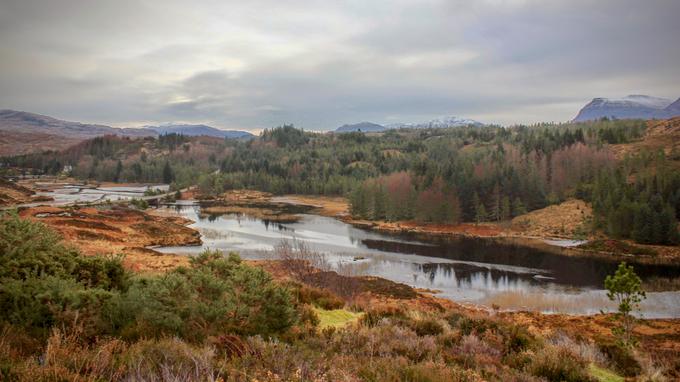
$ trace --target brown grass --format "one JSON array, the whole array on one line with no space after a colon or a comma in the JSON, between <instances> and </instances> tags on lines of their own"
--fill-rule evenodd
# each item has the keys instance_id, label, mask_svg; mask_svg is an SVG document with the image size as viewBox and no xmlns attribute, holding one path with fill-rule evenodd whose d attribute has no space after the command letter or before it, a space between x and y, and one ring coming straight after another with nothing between
<instances>
[{"instance_id":1,"label":"brown grass","mask_svg":"<svg viewBox=\"0 0 680 382\"><path fill-rule=\"evenodd\" d=\"M545 238L550 237L571 239L585 231L590 232L589 223L592 219L593 215L592 209L588 204L581 200L575 199L570 199L558 205L553 205L513 218L511 225L512 229L526 236L532 236Z\"/></svg>"},{"instance_id":2,"label":"brown grass","mask_svg":"<svg viewBox=\"0 0 680 382\"><path fill-rule=\"evenodd\" d=\"M189 263L187 257L160 253L146 247L153 246L174 246L200 244L200 234L195 230L185 226L189 221L182 218L159 216L119 206L92 208L66 208L41 206L21 210L20 215L43 223L53 228L82 251L85 255L108 254L126 254L124 264L132 270L157 272L164 271Z\"/></svg>"}]
</instances>

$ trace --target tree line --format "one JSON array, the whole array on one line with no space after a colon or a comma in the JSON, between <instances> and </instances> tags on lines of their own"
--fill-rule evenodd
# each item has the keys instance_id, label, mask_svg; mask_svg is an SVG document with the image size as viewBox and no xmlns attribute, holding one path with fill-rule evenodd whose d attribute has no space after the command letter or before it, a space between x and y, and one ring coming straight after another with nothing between
<instances>
[{"instance_id":1,"label":"tree line","mask_svg":"<svg viewBox=\"0 0 680 382\"><path fill-rule=\"evenodd\" d=\"M646 122L631 120L600 120L591 122L505 127L493 126L411 130L392 130L378 134L350 133L342 134L309 132L287 125L265 130L259 137L244 141L206 137L189 137L173 134L152 138L133 139L110 136L89 140L64 151L32 154L2 159L4 165L35 169L42 173L57 174L68 164L76 178L104 181L169 183L174 189L196 184L203 194L218 194L230 189L250 188L280 194L292 193L348 196L355 216L361 218L395 220L412 219L443 223L501 221L575 196L594 203L597 226L614 236L658 243L674 242L672 226L678 215L676 172L669 167L654 180L645 174L657 171L659 160L655 153L644 153L617 161L606 145L630 142L644 135ZM661 227L635 229L627 221L661 221Z\"/></svg>"}]
</instances>

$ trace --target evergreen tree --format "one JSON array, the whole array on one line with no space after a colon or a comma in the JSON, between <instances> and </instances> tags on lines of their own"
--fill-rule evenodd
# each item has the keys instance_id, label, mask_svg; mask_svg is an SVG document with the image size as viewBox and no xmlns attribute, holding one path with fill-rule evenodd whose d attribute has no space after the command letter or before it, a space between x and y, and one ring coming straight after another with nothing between
<instances>
[{"instance_id":1,"label":"evergreen tree","mask_svg":"<svg viewBox=\"0 0 680 382\"><path fill-rule=\"evenodd\" d=\"M505 221L510 220L512 216L510 200L508 196L504 196L502 200L501 207L501 220Z\"/></svg>"},{"instance_id":2,"label":"evergreen tree","mask_svg":"<svg viewBox=\"0 0 680 382\"><path fill-rule=\"evenodd\" d=\"M163 182L167 184L173 183L174 179L174 174L172 169L169 163L169 161L166 161L164 166L163 169Z\"/></svg>"},{"instance_id":3,"label":"evergreen tree","mask_svg":"<svg viewBox=\"0 0 680 382\"><path fill-rule=\"evenodd\" d=\"M499 183L496 183L493 190L493 204L492 208L491 215L492 220L496 221L500 221L502 217L501 209L503 204L501 202L502 200Z\"/></svg>"},{"instance_id":4,"label":"evergreen tree","mask_svg":"<svg viewBox=\"0 0 680 382\"><path fill-rule=\"evenodd\" d=\"M515 216L519 216L527 213L527 212L526 208L522 202L519 198L515 198L514 202L513 203L513 215Z\"/></svg>"}]
</instances>

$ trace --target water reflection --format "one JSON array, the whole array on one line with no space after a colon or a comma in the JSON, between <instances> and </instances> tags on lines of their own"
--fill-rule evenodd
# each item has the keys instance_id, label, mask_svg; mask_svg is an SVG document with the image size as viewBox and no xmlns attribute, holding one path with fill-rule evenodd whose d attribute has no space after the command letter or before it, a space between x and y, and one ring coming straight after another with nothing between
<instances>
[{"instance_id":1,"label":"water reflection","mask_svg":"<svg viewBox=\"0 0 680 382\"><path fill-rule=\"evenodd\" d=\"M617 264L597 259L569 257L532 248L489 240L463 238L446 240L422 236L394 236L361 230L331 218L303 214L299 222L281 223L258 219L238 214L217 215L201 214L199 206L176 206L178 213L197 222L191 225L203 233L203 247L166 247L158 250L171 253L197 254L204 248L220 249L224 251L237 251L245 258L261 258L284 238L302 241L312 249L326 254L326 260L336 269L345 273L375 275L416 287L437 290L441 296L460 301L493 301L495 297L513 294L567 300L565 311L579 313L594 313L608 304L601 290L605 276L613 272ZM660 294L648 293L647 316L680 316L680 293L671 292ZM668 277L680 277L680 266L636 265L636 270L643 279L655 276ZM551 309L552 301L542 301L541 310L560 310L559 306Z\"/></svg>"}]
</instances>

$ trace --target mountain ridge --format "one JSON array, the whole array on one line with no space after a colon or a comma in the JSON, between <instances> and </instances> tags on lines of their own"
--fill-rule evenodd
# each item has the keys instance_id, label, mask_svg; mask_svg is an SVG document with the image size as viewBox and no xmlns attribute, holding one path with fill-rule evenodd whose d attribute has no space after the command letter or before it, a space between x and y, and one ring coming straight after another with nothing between
<instances>
[{"instance_id":1,"label":"mountain ridge","mask_svg":"<svg viewBox=\"0 0 680 382\"><path fill-rule=\"evenodd\" d=\"M246 131L232 130L224 130L201 124L168 124L170 125L150 126L144 126L144 128L154 131L160 135L173 133L186 135L189 136L200 136L202 135L215 137L232 139L247 138L253 137L254 135Z\"/></svg>"},{"instance_id":2,"label":"mountain ridge","mask_svg":"<svg viewBox=\"0 0 680 382\"><path fill-rule=\"evenodd\" d=\"M3 108L0 112L0 156L9 155L17 155L46 150L61 150L88 139L108 135L116 135L135 138L150 137L170 133L177 133L191 136L204 135L232 139L252 138L252 134L244 131L224 130L205 125L199 125L179 124L175 125L126 128L113 127L101 124L90 124L63 120L40 114Z\"/></svg>"},{"instance_id":3,"label":"mountain ridge","mask_svg":"<svg viewBox=\"0 0 680 382\"><path fill-rule=\"evenodd\" d=\"M360 131L365 132L379 132L389 130L406 128L407 129L441 128L457 127L464 126L483 126L484 124L478 121L466 118L461 118L452 116L433 119L427 122L413 123L393 123L385 125L382 125L370 122L361 122L353 124L345 124L335 129L334 131L339 133Z\"/></svg>"},{"instance_id":4,"label":"mountain ridge","mask_svg":"<svg viewBox=\"0 0 680 382\"><path fill-rule=\"evenodd\" d=\"M603 118L618 119L668 119L680 115L680 97L674 102L669 99L662 98L645 95L634 94L619 98L608 98L600 97L594 98L579 111L573 122L579 122Z\"/></svg>"}]
</instances>

